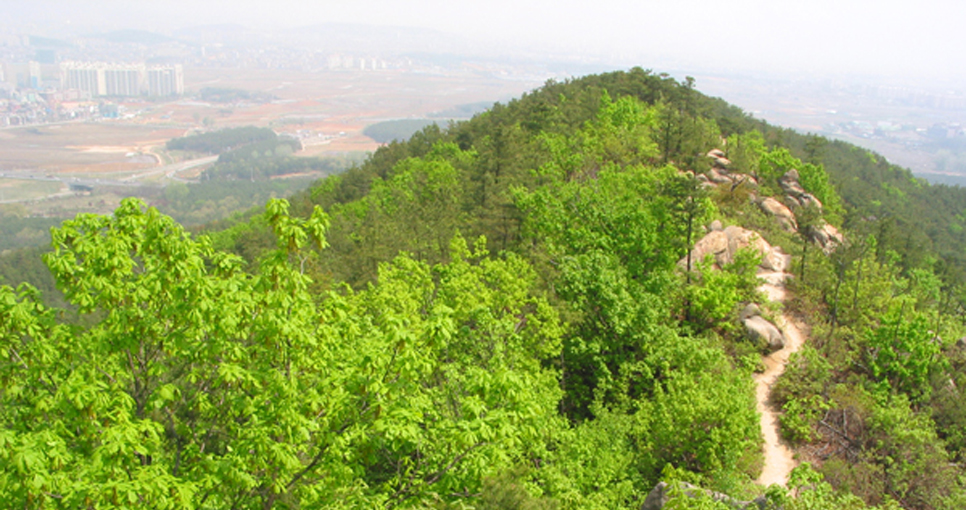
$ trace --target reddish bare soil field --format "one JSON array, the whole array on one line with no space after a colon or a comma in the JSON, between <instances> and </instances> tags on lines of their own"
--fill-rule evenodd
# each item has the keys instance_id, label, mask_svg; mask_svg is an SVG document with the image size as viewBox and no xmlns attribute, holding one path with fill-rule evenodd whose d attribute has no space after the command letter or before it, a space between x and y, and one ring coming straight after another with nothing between
<instances>
[{"instance_id":1,"label":"reddish bare soil field","mask_svg":"<svg viewBox=\"0 0 966 510\"><path fill-rule=\"evenodd\" d=\"M422 117L462 104L488 100L508 100L540 84L531 82L504 80L483 74L467 73L445 75L395 70L302 72L270 70L185 69L186 99L163 103L153 103L138 99L122 102L123 111L132 114L134 118L31 126L0 130L0 170L32 169L55 173L73 172L86 174L131 172L156 166L161 162L150 153L160 151L167 140L197 130L247 125L268 126L279 132L313 132L315 137L306 140L304 155L374 151L379 145L361 133L367 125L390 119ZM232 88L273 95L275 99L267 103L217 104L189 98L205 87Z\"/></svg>"}]
</instances>

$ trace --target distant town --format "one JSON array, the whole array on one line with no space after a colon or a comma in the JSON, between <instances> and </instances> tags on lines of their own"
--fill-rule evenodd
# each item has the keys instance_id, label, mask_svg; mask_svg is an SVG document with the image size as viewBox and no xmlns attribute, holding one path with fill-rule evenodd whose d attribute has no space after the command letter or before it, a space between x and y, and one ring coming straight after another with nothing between
<instances>
[{"instance_id":1,"label":"distant town","mask_svg":"<svg viewBox=\"0 0 966 510\"><path fill-rule=\"evenodd\" d=\"M18 33L0 33L0 127L17 126L84 119L115 118L130 114L123 103L136 99L152 102L170 101L185 95L185 73L195 69L253 69L310 72L361 72L406 70L415 73L446 74L460 73L539 83L556 75L544 66L527 62L514 64L470 61L450 56L419 54L420 46L408 45L419 56L381 55L377 49L351 51L349 43L337 45L331 50L316 49L327 43L310 44L302 39L265 44L233 30L215 28L201 33L184 34L176 39L149 32L123 31L91 36L75 36L63 40Z\"/></svg>"},{"instance_id":2,"label":"distant town","mask_svg":"<svg viewBox=\"0 0 966 510\"><path fill-rule=\"evenodd\" d=\"M67 35L56 38L0 30L0 128L81 120L132 119L160 104L198 99L205 86L215 90L225 84L214 71L243 70L316 77L404 73L533 84L621 67L572 55L517 54L483 57L457 38L439 32L381 27L330 25L273 33L259 32L232 25L213 25L164 35L147 31L125 30L89 35ZM708 70L666 69L679 78L689 75L698 77L698 89L707 94L719 96L774 124L853 142L886 155L891 160L933 180L960 183L948 177L966 174L966 93L961 90L931 90L874 81L860 83L813 76L783 78ZM234 107L238 110L278 99L276 90L255 83L245 89L258 96L215 101L224 106L193 121L207 129L214 127L212 120ZM396 96L419 93L405 87L385 91Z\"/></svg>"}]
</instances>

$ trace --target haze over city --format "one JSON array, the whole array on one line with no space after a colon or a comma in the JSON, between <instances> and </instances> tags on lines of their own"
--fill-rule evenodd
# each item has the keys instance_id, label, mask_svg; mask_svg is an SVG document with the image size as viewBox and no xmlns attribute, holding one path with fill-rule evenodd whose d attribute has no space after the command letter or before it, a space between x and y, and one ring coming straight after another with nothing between
<instances>
[{"instance_id":1,"label":"haze over city","mask_svg":"<svg viewBox=\"0 0 966 510\"><path fill-rule=\"evenodd\" d=\"M0 0L0 499L15 508L574 510L766 509L935 510L966 507L966 131L965 2L958 1L592 0L393 0Z\"/></svg>"},{"instance_id":2,"label":"haze over city","mask_svg":"<svg viewBox=\"0 0 966 510\"><path fill-rule=\"evenodd\" d=\"M0 117L0 127L73 120L114 120L177 130L210 129L255 123L284 133L295 117L316 121L302 130L326 141L319 153L366 153L379 145L361 132L365 127L390 119L465 118L497 101L507 101L547 81L637 66L677 78L696 77L698 91L722 98L771 123L860 144L934 181L966 184L966 70L955 50L966 46L966 33L957 24L966 17L966 5L946 0L921 3L856 1L770 2L755 0L658 2L596 1L395 2L380 0L341 2L223 0L154 2L41 0L32 2L0 2L0 93L11 97ZM271 103L259 117L244 108L195 101L206 87L235 87ZM26 144L12 138L0 166L64 170L61 163L22 154ZM153 134L139 143L115 145L137 155L151 148ZM135 99L140 94L175 101L142 108ZM82 86L84 73L106 73L113 77ZM65 138L66 147L89 147ZM38 155L52 154L40 143Z\"/></svg>"},{"instance_id":3,"label":"haze over city","mask_svg":"<svg viewBox=\"0 0 966 510\"><path fill-rule=\"evenodd\" d=\"M241 0L145 2L113 1L86 2L43 0L32 2L4 2L6 24L21 26L48 36L77 34L92 30L142 29L164 33L174 29L215 24L238 24L257 29L285 29L325 23L342 23L429 28L465 38L467 44L495 55L527 50L563 53L605 59L613 64L668 65L704 70L780 71L804 75L823 74L869 78L888 78L930 86L954 86L966 76L966 68L955 50L966 46L966 34L959 25L966 16L966 4L948 0L919 2L889 1L848 1L774 2L758 0L656 2L601 1L591 3L570 1L404 2L373 0L350 2L319 2L284 0L272 2Z\"/></svg>"}]
</instances>

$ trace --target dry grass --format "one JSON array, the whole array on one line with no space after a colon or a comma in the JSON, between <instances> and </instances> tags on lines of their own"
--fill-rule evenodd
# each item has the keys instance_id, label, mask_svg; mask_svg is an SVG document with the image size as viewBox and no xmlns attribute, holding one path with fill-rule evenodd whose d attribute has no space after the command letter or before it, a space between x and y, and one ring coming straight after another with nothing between
<instances>
[{"instance_id":1,"label":"dry grass","mask_svg":"<svg viewBox=\"0 0 966 510\"><path fill-rule=\"evenodd\" d=\"M0 168L12 170L19 169L31 169L52 172L92 172L129 170L156 166L155 158L127 157L128 153L146 152L152 147L163 144L173 136L179 136L184 130L173 130L169 128L104 122L100 123L82 123L29 126L3 130L0 139Z\"/></svg>"},{"instance_id":2,"label":"dry grass","mask_svg":"<svg viewBox=\"0 0 966 510\"><path fill-rule=\"evenodd\" d=\"M0 179L0 202L15 199L33 199L42 197L62 191L65 187L59 182L28 180L6 179Z\"/></svg>"}]
</instances>

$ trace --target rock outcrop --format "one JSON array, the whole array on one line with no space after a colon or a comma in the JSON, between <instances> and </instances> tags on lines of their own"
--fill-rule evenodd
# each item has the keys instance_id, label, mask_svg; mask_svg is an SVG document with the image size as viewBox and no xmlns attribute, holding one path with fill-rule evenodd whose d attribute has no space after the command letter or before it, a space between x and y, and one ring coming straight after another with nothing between
<instances>
[{"instance_id":1,"label":"rock outcrop","mask_svg":"<svg viewBox=\"0 0 966 510\"><path fill-rule=\"evenodd\" d=\"M801 185L799 181L799 175L796 169L791 169L782 176L778 181L780 187L784 193L797 199L807 193Z\"/></svg>"},{"instance_id":2,"label":"rock outcrop","mask_svg":"<svg viewBox=\"0 0 966 510\"><path fill-rule=\"evenodd\" d=\"M732 183L734 178L725 170L716 168L712 168L704 174L709 181L715 184L719 184Z\"/></svg>"},{"instance_id":3,"label":"rock outcrop","mask_svg":"<svg viewBox=\"0 0 966 510\"><path fill-rule=\"evenodd\" d=\"M684 495L690 498L697 498L708 495L712 500L722 503L735 510L758 510L766 508L767 500L763 495L751 501L743 501L737 500L725 494L700 488L686 482L678 482L680 488ZM657 484L648 495L642 505L641 510L662 510L669 500L672 487L664 481Z\"/></svg>"},{"instance_id":4,"label":"rock outcrop","mask_svg":"<svg viewBox=\"0 0 966 510\"><path fill-rule=\"evenodd\" d=\"M791 265L791 256L783 252L780 247L773 247L756 232L736 226L722 227L721 223L716 221L710 225L708 234L698 241L691 253L693 269L697 263L710 256L713 260L713 269L719 269L733 262L736 254L740 250L749 248L759 253L761 257L758 272L768 282L768 275L784 275ZM741 322L745 327L748 338L761 348L773 351L781 349L785 343L784 335L776 325L761 316L760 309L755 305L749 305L740 315ZM679 264L682 268L686 268L686 259L682 259Z\"/></svg>"},{"instance_id":5,"label":"rock outcrop","mask_svg":"<svg viewBox=\"0 0 966 510\"><path fill-rule=\"evenodd\" d=\"M816 244L821 247L824 252L828 254L835 250L836 247L844 243L844 238L837 228L823 221L821 226L809 230L809 239Z\"/></svg>"},{"instance_id":6,"label":"rock outcrop","mask_svg":"<svg viewBox=\"0 0 966 510\"><path fill-rule=\"evenodd\" d=\"M790 266L790 256L784 253L780 247L773 247L754 231L735 226L722 227L720 222L714 222L710 227L710 232L697 242L691 252L692 269L709 255L713 258L714 268L718 269L734 261L735 253L744 248L752 248L762 256L760 266L763 270L781 272ZM683 259L678 263L682 268L686 268L687 260Z\"/></svg>"},{"instance_id":7,"label":"rock outcrop","mask_svg":"<svg viewBox=\"0 0 966 510\"><path fill-rule=\"evenodd\" d=\"M704 188L715 188L721 185L730 186L732 191L738 187L743 186L755 189L758 187L758 182L753 176L743 173L735 172L731 161L727 158L722 150L718 149L713 149L705 155L711 159L711 168L705 172L696 176Z\"/></svg>"},{"instance_id":8,"label":"rock outcrop","mask_svg":"<svg viewBox=\"0 0 966 510\"><path fill-rule=\"evenodd\" d=\"M783 334L776 325L759 315L755 314L750 316L741 318L741 320L746 329L747 337L760 348L764 348L770 351L776 351L782 349L785 345L785 338Z\"/></svg>"},{"instance_id":9,"label":"rock outcrop","mask_svg":"<svg viewBox=\"0 0 966 510\"><path fill-rule=\"evenodd\" d=\"M726 158L725 154L722 150L718 149L713 149L707 153L707 156L712 159L712 164L714 168L727 169L732 165L730 160Z\"/></svg>"},{"instance_id":10,"label":"rock outcrop","mask_svg":"<svg viewBox=\"0 0 966 510\"><path fill-rule=\"evenodd\" d=\"M814 206L820 209L824 206L819 199L805 190L801 185L799 181L799 175L797 169L791 169L782 176L778 181L780 187L785 194L785 204L793 211L800 207L807 207Z\"/></svg>"},{"instance_id":11,"label":"rock outcrop","mask_svg":"<svg viewBox=\"0 0 966 510\"><path fill-rule=\"evenodd\" d=\"M771 197L766 197L758 202L760 209L765 213L776 218L780 223L783 229L790 232L797 232L797 224L795 215L788 207Z\"/></svg>"}]
</instances>

